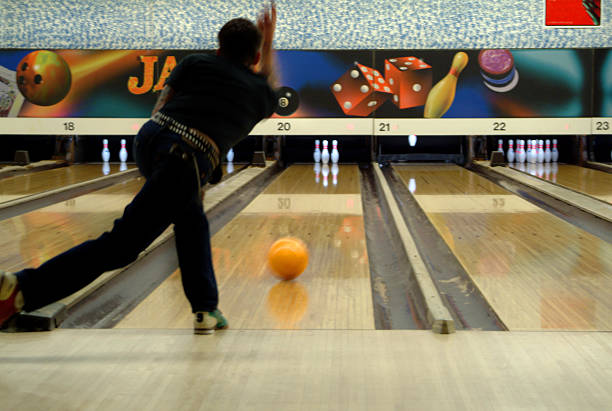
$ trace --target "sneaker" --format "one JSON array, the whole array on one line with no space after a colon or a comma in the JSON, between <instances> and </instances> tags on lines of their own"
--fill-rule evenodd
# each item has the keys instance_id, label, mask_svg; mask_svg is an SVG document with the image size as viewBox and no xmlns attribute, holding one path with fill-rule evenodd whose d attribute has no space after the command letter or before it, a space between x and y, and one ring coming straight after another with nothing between
<instances>
[{"instance_id":1,"label":"sneaker","mask_svg":"<svg viewBox=\"0 0 612 411\"><path fill-rule=\"evenodd\" d=\"M23 296L18 285L17 277L13 274L0 271L0 327L10 318L21 311L24 304Z\"/></svg>"},{"instance_id":2,"label":"sneaker","mask_svg":"<svg viewBox=\"0 0 612 411\"><path fill-rule=\"evenodd\" d=\"M212 334L215 330L224 329L228 329L228 323L223 315L220 310L217 309L211 312L196 312L194 322L194 334Z\"/></svg>"}]
</instances>

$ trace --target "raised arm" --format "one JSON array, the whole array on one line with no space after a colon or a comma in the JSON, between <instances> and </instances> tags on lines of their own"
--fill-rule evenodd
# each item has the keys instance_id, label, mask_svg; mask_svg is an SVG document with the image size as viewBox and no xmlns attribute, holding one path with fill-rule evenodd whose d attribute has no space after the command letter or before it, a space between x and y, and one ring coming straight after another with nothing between
<instances>
[{"instance_id":1,"label":"raised arm","mask_svg":"<svg viewBox=\"0 0 612 411\"><path fill-rule=\"evenodd\" d=\"M257 21L257 25L262 33L262 42L261 59L258 72L268 78L268 81L272 87L276 87L276 79L274 65L274 51L272 46L276 24L277 13L274 1L272 1L269 5L265 6Z\"/></svg>"}]
</instances>

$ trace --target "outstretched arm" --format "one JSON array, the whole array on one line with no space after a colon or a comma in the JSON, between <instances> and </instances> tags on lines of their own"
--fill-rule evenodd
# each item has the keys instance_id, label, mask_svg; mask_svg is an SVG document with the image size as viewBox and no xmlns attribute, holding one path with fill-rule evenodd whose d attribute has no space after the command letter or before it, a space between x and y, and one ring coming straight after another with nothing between
<instances>
[{"instance_id":1,"label":"outstretched arm","mask_svg":"<svg viewBox=\"0 0 612 411\"><path fill-rule=\"evenodd\" d=\"M276 77L275 79L274 60L274 51L272 46L276 24L277 13L274 1L272 1L269 6L265 6L257 21L257 25L262 33L263 40L262 41L261 60L259 69L259 73L268 78L268 81L272 87L275 87Z\"/></svg>"}]
</instances>

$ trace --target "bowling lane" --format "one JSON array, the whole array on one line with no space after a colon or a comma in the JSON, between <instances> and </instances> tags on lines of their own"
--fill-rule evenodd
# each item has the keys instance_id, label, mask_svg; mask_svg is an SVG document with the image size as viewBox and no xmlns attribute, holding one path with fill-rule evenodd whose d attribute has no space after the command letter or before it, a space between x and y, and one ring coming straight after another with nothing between
<instances>
[{"instance_id":1,"label":"bowling lane","mask_svg":"<svg viewBox=\"0 0 612 411\"><path fill-rule=\"evenodd\" d=\"M0 221L0 269L14 271L27 267L39 265L48 259L82 242L99 236L102 232L111 228L114 220L122 215L123 209L132 199L144 182L144 178L134 178L97 191L11 218Z\"/></svg>"},{"instance_id":2,"label":"bowling lane","mask_svg":"<svg viewBox=\"0 0 612 411\"><path fill-rule=\"evenodd\" d=\"M432 223L504 323L512 330L612 330L612 245L548 213L526 201L504 190L488 180L458 166L393 166L396 170Z\"/></svg>"},{"instance_id":3,"label":"bowling lane","mask_svg":"<svg viewBox=\"0 0 612 411\"><path fill-rule=\"evenodd\" d=\"M83 164L57 168L0 179L0 204L5 202L32 195L79 183L101 177L108 174L113 174L120 171L120 164L110 164L108 170L101 164ZM127 169L131 169L135 167L134 165L127 165Z\"/></svg>"},{"instance_id":4,"label":"bowling lane","mask_svg":"<svg viewBox=\"0 0 612 411\"><path fill-rule=\"evenodd\" d=\"M555 163L536 164L531 164L527 165L523 164L513 164L512 167L521 171L526 172L541 179L554 182L567 188L592 196L608 203L612 203L612 177L609 173L589 168L582 167L574 165L563 164L559 165Z\"/></svg>"},{"instance_id":5,"label":"bowling lane","mask_svg":"<svg viewBox=\"0 0 612 411\"><path fill-rule=\"evenodd\" d=\"M220 306L234 329L374 329L373 306L361 203L359 169L354 165L339 165L335 186L331 167L320 171L318 178L312 165L295 165L288 168L241 212L212 238L213 258L220 291ZM193 319L190 307L183 294L179 273L178 270L118 324L118 328L191 328ZM267 252L274 240L286 236L297 236L305 242L310 252L309 266L301 276L290 282L279 281L267 268Z\"/></svg>"}]
</instances>

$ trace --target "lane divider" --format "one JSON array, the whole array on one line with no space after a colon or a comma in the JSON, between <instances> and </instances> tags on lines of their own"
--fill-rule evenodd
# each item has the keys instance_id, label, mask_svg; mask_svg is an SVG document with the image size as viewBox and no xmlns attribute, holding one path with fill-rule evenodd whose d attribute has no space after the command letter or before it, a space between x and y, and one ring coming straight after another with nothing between
<instances>
[{"instance_id":1,"label":"lane divider","mask_svg":"<svg viewBox=\"0 0 612 411\"><path fill-rule=\"evenodd\" d=\"M377 163L372 163L378 181L382 188L385 199L388 205L402 242L404 249L409 260L426 305L427 317L428 322L431 324L433 332L443 334L455 333L455 327L453 318L443 302L427 268L419 252L415 242L402 216L396 201L384 176Z\"/></svg>"}]
</instances>

